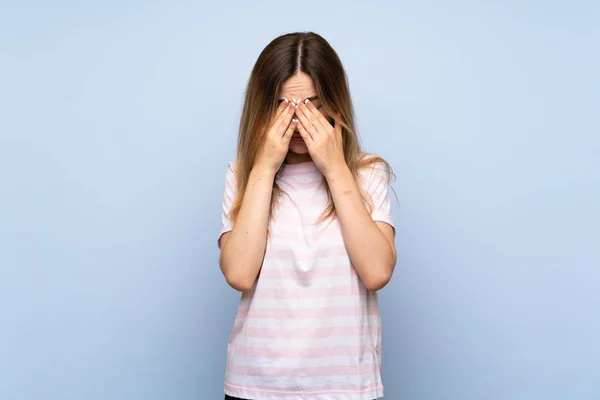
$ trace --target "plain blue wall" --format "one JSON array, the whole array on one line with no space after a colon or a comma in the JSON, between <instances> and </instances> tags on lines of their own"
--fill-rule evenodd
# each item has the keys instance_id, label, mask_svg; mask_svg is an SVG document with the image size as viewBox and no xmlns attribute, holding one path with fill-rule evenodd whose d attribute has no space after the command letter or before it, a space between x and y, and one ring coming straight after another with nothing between
<instances>
[{"instance_id":1,"label":"plain blue wall","mask_svg":"<svg viewBox=\"0 0 600 400\"><path fill-rule=\"evenodd\" d=\"M0 398L4 400L174 400L221 399L226 345L238 298L221 276L215 239L220 227L220 207L226 163L233 158L244 85L258 53L273 37L289 31L313 30L323 35L338 51L348 71L364 147L385 156L397 170L396 188L400 202L393 210L398 227L399 258L394 280L381 293L384 330L384 380L387 398L409 400L559 400L600 399L600 120L600 4L595 1L559 1L267 2L117 1L89 2L37 0L0 4Z\"/></svg>"}]
</instances>

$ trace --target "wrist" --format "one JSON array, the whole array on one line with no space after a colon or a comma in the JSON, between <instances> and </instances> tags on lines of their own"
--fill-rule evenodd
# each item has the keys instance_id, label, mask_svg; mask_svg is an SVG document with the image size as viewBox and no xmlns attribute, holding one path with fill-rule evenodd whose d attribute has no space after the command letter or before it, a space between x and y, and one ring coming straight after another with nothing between
<instances>
[{"instance_id":1,"label":"wrist","mask_svg":"<svg viewBox=\"0 0 600 400\"><path fill-rule=\"evenodd\" d=\"M349 178L352 178L352 174L349 168L345 162L337 166L333 166L333 167L329 169L323 174L328 183L332 184L332 182L341 180Z\"/></svg>"},{"instance_id":2,"label":"wrist","mask_svg":"<svg viewBox=\"0 0 600 400\"><path fill-rule=\"evenodd\" d=\"M258 164L255 164L252 168L250 172L250 175L255 176L259 178L265 179L269 179L273 180L278 170L277 170L272 167L267 166Z\"/></svg>"}]
</instances>

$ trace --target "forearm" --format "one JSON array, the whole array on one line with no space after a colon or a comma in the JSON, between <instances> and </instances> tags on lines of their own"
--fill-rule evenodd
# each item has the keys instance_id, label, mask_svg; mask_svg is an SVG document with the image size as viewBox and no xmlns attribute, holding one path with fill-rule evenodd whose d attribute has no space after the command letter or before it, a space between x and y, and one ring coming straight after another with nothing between
<instances>
[{"instance_id":1,"label":"forearm","mask_svg":"<svg viewBox=\"0 0 600 400\"><path fill-rule=\"evenodd\" d=\"M349 169L345 166L326 176L336 210L336 214L341 226L344 243L352 263L362 281L369 290L378 290L386 284L391 277L396 261L396 256L392 246L386 237L372 219L364 203L358 187Z\"/></svg>"},{"instance_id":2,"label":"forearm","mask_svg":"<svg viewBox=\"0 0 600 400\"><path fill-rule=\"evenodd\" d=\"M254 168L250 173L248 183L244 193L242 205L234 226L221 251L220 260L221 268L229 284L238 290L246 291L253 285L260 270L264 258L267 236L267 229L269 217L274 177L275 173L265 169Z\"/></svg>"}]
</instances>

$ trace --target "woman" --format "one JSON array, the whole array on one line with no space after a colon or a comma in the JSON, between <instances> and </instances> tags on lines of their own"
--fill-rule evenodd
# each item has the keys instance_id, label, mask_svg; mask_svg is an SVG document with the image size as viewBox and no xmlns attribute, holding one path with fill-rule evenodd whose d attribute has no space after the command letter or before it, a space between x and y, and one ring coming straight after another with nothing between
<instances>
[{"instance_id":1,"label":"woman","mask_svg":"<svg viewBox=\"0 0 600 400\"><path fill-rule=\"evenodd\" d=\"M381 329L376 292L390 281L396 260L396 254L388 191L391 169L383 159L362 153L355 130L352 105L345 73L338 55L321 36L311 32L286 34L273 40L260 54L249 79L241 120L236 162L230 164L226 176L221 233L219 237L220 267L229 285L243 293L228 346L225 385L226 399L261 399L368 400L383 396L381 377Z\"/></svg>"}]
</instances>

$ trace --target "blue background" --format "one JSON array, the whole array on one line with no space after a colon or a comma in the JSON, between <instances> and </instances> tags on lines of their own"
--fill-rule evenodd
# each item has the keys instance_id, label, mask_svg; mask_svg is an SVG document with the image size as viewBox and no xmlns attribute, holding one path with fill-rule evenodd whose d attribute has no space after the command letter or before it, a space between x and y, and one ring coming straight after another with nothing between
<instances>
[{"instance_id":1,"label":"blue background","mask_svg":"<svg viewBox=\"0 0 600 400\"><path fill-rule=\"evenodd\" d=\"M0 4L0 400L68 399L103 400L221 399L227 340L239 296L220 275L216 243L226 163L233 159L244 86L258 54L276 35L298 30L313 30L323 35L339 53L347 69L364 147L387 158L396 169L399 203L394 206L399 257L394 279L382 292L385 398L409 400L567 400L600 399L600 78L600 3L595 1L552 1L274 2L110 1L92 2L30 0Z\"/></svg>"}]
</instances>

